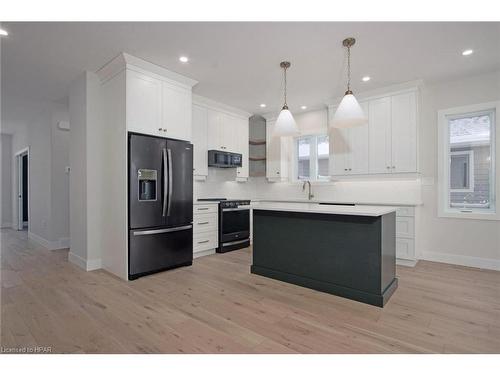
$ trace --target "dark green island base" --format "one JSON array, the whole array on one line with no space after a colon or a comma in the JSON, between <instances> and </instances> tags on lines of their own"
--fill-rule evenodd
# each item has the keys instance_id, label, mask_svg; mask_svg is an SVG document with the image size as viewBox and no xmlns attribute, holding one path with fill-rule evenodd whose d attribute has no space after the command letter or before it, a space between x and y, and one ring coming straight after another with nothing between
<instances>
[{"instance_id":1,"label":"dark green island base","mask_svg":"<svg viewBox=\"0 0 500 375\"><path fill-rule=\"evenodd\" d=\"M398 281L395 277L395 211L379 216L366 216L261 210L253 208L253 263L251 267L252 273L339 296L381 307L385 305L397 288Z\"/></svg>"}]
</instances>

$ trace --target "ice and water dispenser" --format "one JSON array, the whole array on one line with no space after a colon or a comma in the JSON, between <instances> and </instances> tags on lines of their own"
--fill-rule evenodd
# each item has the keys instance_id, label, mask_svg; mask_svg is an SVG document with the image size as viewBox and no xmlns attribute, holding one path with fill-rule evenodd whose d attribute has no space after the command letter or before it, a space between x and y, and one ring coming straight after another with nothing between
<instances>
[{"instance_id":1,"label":"ice and water dispenser","mask_svg":"<svg viewBox=\"0 0 500 375\"><path fill-rule=\"evenodd\" d=\"M139 194L139 201L155 201L157 198L157 171L148 169L139 169L138 172Z\"/></svg>"}]
</instances>

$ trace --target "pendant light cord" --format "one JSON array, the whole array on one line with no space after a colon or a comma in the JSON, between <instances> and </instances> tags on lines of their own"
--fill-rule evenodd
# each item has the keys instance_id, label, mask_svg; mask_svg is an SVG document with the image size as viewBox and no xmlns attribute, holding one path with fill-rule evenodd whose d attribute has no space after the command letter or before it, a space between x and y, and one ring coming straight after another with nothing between
<instances>
[{"instance_id":1,"label":"pendant light cord","mask_svg":"<svg viewBox=\"0 0 500 375\"><path fill-rule=\"evenodd\" d=\"M284 107L288 108L287 103L287 77L286 73L287 69L286 67L282 68L284 69Z\"/></svg>"},{"instance_id":2,"label":"pendant light cord","mask_svg":"<svg viewBox=\"0 0 500 375\"><path fill-rule=\"evenodd\" d=\"M347 91L349 92L351 91L350 88L351 74L350 57L350 47L347 47L347 64L348 76L347 87Z\"/></svg>"}]
</instances>

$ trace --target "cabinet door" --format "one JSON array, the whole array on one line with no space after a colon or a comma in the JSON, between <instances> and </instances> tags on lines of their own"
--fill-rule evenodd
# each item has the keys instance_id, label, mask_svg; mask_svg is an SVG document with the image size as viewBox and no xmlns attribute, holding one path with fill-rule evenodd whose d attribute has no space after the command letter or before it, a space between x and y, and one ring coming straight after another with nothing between
<instances>
[{"instance_id":1,"label":"cabinet door","mask_svg":"<svg viewBox=\"0 0 500 375\"><path fill-rule=\"evenodd\" d=\"M366 125L354 127L349 130L349 150L348 154L349 164L347 167L349 170L349 174L367 174L369 171L369 157L368 153L369 149L369 128L367 123ZM365 116L369 116L369 107L368 103L360 103Z\"/></svg>"},{"instance_id":2,"label":"cabinet door","mask_svg":"<svg viewBox=\"0 0 500 375\"><path fill-rule=\"evenodd\" d=\"M390 97L383 98L370 101L369 106L369 169L370 173L391 173L391 167L391 101Z\"/></svg>"},{"instance_id":3,"label":"cabinet door","mask_svg":"<svg viewBox=\"0 0 500 375\"><path fill-rule=\"evenodd\" d=\"M221 142L221 135L222 131L221 130L222 126L221 122L221 113L214 110L209 109L207 117L208 127L208 150L223 150Z\"/></svg>"},{"instance_id":4,"label":"cabinet door","mask_svg":"<svg viewBox=\"0 0 500 375\"><path fill-rule=\"evenodd\" d=\"M273 134L274 129L275 121L267 121L266 126L266 178L280 178L280 152L281 142L280 137L274 137Z\"/></svg>"},{"instance_id":5,"label":"cabinet door","mask_svg":"<svg viewBox=\"0 0 500 375\"><path fill-rule=\"evenodd\" d=\"M329 162L330 174L334 176L337 175L344 175L348 174L349 164L349 159L348 155L349 151L349 137L350 139L349 129L333 129L329 131L330 147L330 157Z\"/></svg>"},{"instance_id":6,"label":"cabinet door","mask_svg":"<svg viewBox=\"0 0 500 375\"><path fill-rule=\"evenodd\" d=\"M236 138L237 134L238 118L232 116L224 113L221 113L221 125L220 132L221 144L224 151L231 152L237 152L238 143Z\"/></svg>"},{"instance_id":7,"label":"cabinet door","mask_svg":"<svg viewBox=\"0 0 500 375\"><path fill-rule=\"evenodd\" d=\"M412 172L417 172L417 145L416 112L416 94L414 92L392 96L391 101L391 107L392 157L392 163L391 168L393 173Z\"/></svg>"},{"instance_id":8,"label":"cabinet door","mask_svg":"<svg viewBox=\"0 0 500 375\"><path fill-rule=\"evenodd\" d=\"M237 148L237 152L242 154L242 167L237 168L237 178L241 179L245 179L249 177L249 125L248 120L240 119L238 121L237 129L236 140L238 144Z\"/></svg>"},{"instance_id":9,"label":"cabinet door","mask_svg":"<svg viewBox=\"0 0 500 375\"><path fill-rule=\"evenodd\" d=\"M192 105L191 90L185 89L171 85L165 82L162 82L162 125L166 137L190 141L191 139L191 123Z\"/></svg>"},{"instance_id":10,"label":"cabinet door","mask_svg":"<svg viewBox=\"0 0 500 375\"><path fill-rule=\"evenodd\" d=\"M161 81L143 74L131 70L127 70L126 77L126 118L127 130L130 131L154 135L164 135L160 128L162 128L161 121Z\"/></svg>"},{"instance_id":11,"label":"cabinet door","mask_svg":"<svg viewBox=\"0 0 500 375\"><path fill-rule=\"evenodd\" d=\"M208 176L208 150L207 146L208 130L208 109L199 106L193 105L192 111L193 131L194 157L194 170L193 172L195 176Z\"/></svg>"}]
</instances>

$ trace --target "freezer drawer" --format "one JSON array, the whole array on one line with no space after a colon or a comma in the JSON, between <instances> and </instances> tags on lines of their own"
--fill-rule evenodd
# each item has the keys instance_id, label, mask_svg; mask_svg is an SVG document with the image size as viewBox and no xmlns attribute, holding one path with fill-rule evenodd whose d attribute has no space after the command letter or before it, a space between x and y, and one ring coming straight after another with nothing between
<instances>
[{"instance_id":1,"label":"freezer drawer","mask_svg":"<svg viewBox=\"0 0 500 375\"><path fill-rule=\"evenodd\" d=\"M192 264L193 256L193 234L192 225L180 226L182 227L142 230L129 230L129 279L132 280L144 275L169 269Z\"/></svg>"}]
</instances>

